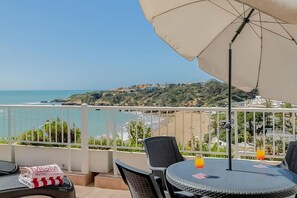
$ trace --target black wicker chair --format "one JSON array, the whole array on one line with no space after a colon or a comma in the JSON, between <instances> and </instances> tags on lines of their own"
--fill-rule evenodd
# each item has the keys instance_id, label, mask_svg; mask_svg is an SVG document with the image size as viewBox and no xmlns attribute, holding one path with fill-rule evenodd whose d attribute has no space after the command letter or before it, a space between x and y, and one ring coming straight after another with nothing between
<instances>
[{"instance_id":1,"label":"black wicker chair","mask_svg":"<svg viewBox=\"0 0 297 198\"><path fill-rule=\"evenodd\" d=\"M157 182L155 177L150 173L134 168L123 163L119 160L115 160L115 164L116 164L124 181L128 186L131 194L133 198L165 198L165 195L160 185L162 185L161 180L158 180L161 182Z\"/></svg>"},{"instance_id":2,"label":"black wicker chair","mask_svg":"<svg viewBox=\"0 0 297 198\"><path fill-rule=\"evenodd\" d=\"M179 151L175 137L165 136L155 136L157 137L146 138L144 141L144 148L148 159L148 163L150 168L155 176L161 177L164 189L171 197L179 198L186 197L194 197L194 195L190 193L183 191L172 186L166 179L166 169L171 165L178 162L186 160Z\"/></svg>"},{"instance_id":3,"label":"black wicker chair","mask_svg":"<svg viewBox=\"0 0 297 198\"><path fill-rule=\"evenodd\" d=\"M291 172L295 172L293 173L297 174L297 141L291 141L289 144L285 157L282 162L282 163L278 165L278 166L291 171ZM293 196L289 197L291 198L293 197L297 198L297 195Z\"/></svg>"},{"instance_id":4,"label":"black wicker chair","mask_svg":"<svg viewBox=\"0 0 297 198\"><path fill-rule=\"evenodd\" d=\"M283 161L280 165L281 166L288 169L289 170L297 174L297 141L291 141L289 144L285 157Z\"/></svg>"}]
</instances>

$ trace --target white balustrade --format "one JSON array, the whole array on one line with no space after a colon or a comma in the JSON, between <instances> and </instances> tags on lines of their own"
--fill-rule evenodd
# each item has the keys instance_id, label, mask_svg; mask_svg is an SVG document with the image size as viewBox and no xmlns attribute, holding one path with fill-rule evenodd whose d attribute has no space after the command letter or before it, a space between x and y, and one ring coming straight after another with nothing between
<instances>
[{"instance_id":1,"label":"white balustrade","mask_svg":"<svg viewBox=\"0 0 297 198\"><path fill-rule=\"evenodd\" d=\"M165 107L133 107L111 106L90 106L86 105L78 106L42 105L0 105L0 139L3 144L11 145L15 144L52 145L68 149L67 166L70 172L72 168L73 153L72 148L81 148L80 158L81 162L81 171L85 173L89 171L89 149L112 149L115 156L117 151L121 150L134 151L143 151L142 142L146 137L162 135L175 136L182 152L186 155L200 153L211 156L226 156L226 137L223 125L226 120L227 108ZM275 159L284 157L288 142L296 139L296 119L297 109L291 108L233 108L232 113L233 120L232 125L232 151L235 158L254 157L257 147L266 148L267 158Z\"/></svg>"}]
</instances>

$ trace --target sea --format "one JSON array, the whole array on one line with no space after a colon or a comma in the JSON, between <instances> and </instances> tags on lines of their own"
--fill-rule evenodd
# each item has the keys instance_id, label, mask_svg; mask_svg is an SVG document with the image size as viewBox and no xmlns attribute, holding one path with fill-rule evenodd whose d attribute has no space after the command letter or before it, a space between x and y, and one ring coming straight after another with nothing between
<instances>
[{"instance_id":1,"label":"sea","mask_svg":"<svg viewBox=\"0 0 297 198\"><path fill-rule=\"evenodd\" d=\"M52 102L52 101L65 99L74 94L80 94L92 91L94 90L9 90L5 91L0 91L0 136L6 136L8 129L7 123L9 121L5 118L7 114L5 108L1 109L1 105L62 105L62 102ZM109 130L115 127L118 134L120 136L124 139L128 138L127 126L131 120L141 119L154 128L158 126L157 122L160 118L153 116L146 116L140 112L130 112L112 111L113 116L106 110L100 110L96 111L92 111L95 113L89 115L88 123L89 123L88 131L90 136L95 137L105 136ZM25 110L17 110L11 112L15 115L11 122L14 121L12 135L18 135L27 130L34 128L42 127L46 119L40 120L45 116L50 119L54 119L47 109L40 109L32 108L33 115ZM74 111L71 115L72 123L76 123L76 127L80 128L80 111ZM65 113L61 113L58 118L67 119ZM30 123L30 119L38 120ZM29 123L23 123L23 120L28 121Z\"/></svg>"},{"instance_id":2,"label":"sea","mask_svg":"<svg viewBox=\"0 0 297 198\"><path fill-rule=\"evenodd\" d=\"M25 105L44 104L43 102L47 101L48 102L52 101L56 99L66 99L73 94L78 94L85 93L90 91L92 90L6 90L4 91L0 91L0 105L3 104L18 104Z\"/></svg>"}]
</instances>

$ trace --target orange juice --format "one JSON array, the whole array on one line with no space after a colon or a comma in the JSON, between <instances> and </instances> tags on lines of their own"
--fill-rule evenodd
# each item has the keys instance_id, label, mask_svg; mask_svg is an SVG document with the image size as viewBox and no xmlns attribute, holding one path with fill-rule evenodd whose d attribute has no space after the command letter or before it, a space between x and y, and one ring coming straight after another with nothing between
<instances>
[{"instance_id":1,"label":"orange juice","mask_svg":"<svg viewBox=\"0 0 297 198\"><path fill-rule=\"evenodd\" d=\"M265 151L261 149L259 149L258 151L257 149L256 155L258 160L263 160L265 157Z\"/></svg>"},{"instance_id":2,"label":"orange juice","mask_svg":"<svg viewBox=\"0 0 297 198\"><path fill-rule=\"evenodd\" d=\"M204 161L203 157L199 156L197 158L196 156L194 163L195 163L195 167L201 169L204 167Z\"/></svg>"}]
</instances>

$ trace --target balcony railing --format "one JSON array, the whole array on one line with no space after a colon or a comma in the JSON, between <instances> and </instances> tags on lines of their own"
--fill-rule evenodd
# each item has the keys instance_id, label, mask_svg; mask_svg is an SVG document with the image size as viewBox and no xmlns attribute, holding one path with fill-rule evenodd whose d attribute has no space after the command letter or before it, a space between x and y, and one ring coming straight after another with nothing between
<instances>
[{"instance_id":1,"label":"balcony railing","mask_svg":"<svg viewBox=\"0 0 297 198\"><path fill-rule=\"evenodd\" d=\"M226 132L223 126L226 121L227 108L212 108L152 107L125 107L91 106L84 105L80 106L30 105L1 105L0 110L0 136L3 144L28 144L64 147L68 149L77 148L81 149L82 172L88 172L88 149L110 149L116 151L122 150L133 151L143 151L142 142L146 137L162 135L175 136L181 151L186 155L200 153L210 156L226 156ZM265 108L232 108L232 152L235 158L246 157L254 157L258 147L265 148L267 158L276 159L283 159L289 142L296 139L296 119L297 109ZM71 155L68 159L71 161Z\"/></svg>"}]
</instances>

